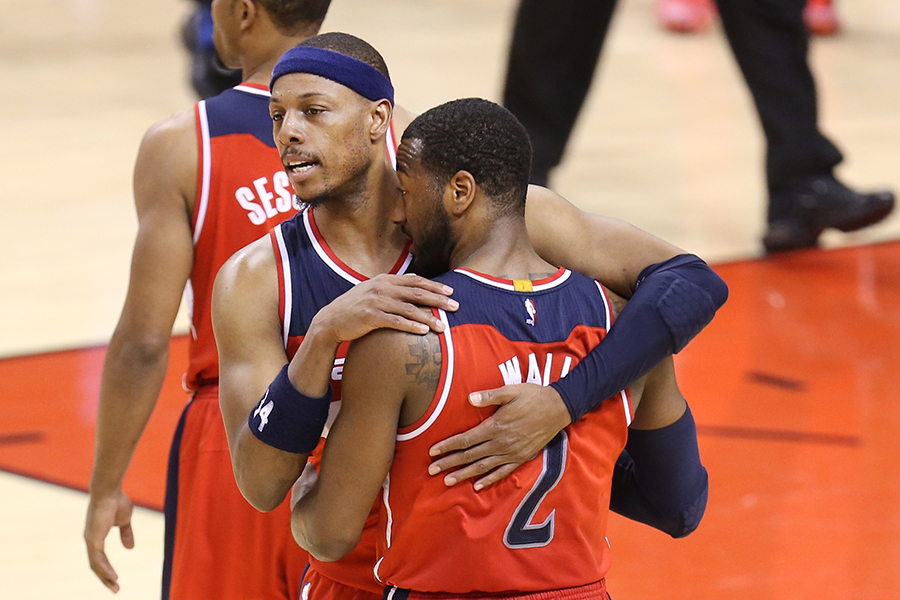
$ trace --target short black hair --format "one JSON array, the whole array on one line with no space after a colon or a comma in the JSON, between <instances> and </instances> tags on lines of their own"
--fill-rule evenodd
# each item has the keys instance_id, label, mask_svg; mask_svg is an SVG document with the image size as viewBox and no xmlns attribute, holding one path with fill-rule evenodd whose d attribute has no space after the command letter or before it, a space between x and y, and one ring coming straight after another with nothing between
<instances>
[{"instance_id":1,"label":"short black hair","mask_svg":"<svg viewBox=\"0 0 900 600\"><path fill-rule=\"evenodd\" d=\"M383 58L377 50L367 42L350 34L339 32L329 32L311 37L297 45L319 48L336 52L359 60L373 67L390 80L388 68Z\"/></svg>"},{"instance_id":2,"label":"short black hair","mask_svg":"<svg viewBox=\"0 0 900 600\"><path fill-rule=\"evenodd\" d=\"M287 36L295 36L313 27L316 32L324 20L332 0L254 0L262 6L269 15L273 23L280 33Z\"/></svg>"},{"instance_id":3,"label":"short black hair","mask_svg":"<svg viewBox=\"0 0 900 600\"><path fill-rule=\"evenodd\" d=\"M431 109L417 117L407 128L402 136L403 140L419 139L422 143L419 153L422 166L437 177L443 183L462 169L472 174L476 182L492 199L496 207L505 213L524 214L526 197L532 157L532 148L526 129L511 112L496 103L481 98L466 98L452 101Z\"/></svg>"}]
</instances>

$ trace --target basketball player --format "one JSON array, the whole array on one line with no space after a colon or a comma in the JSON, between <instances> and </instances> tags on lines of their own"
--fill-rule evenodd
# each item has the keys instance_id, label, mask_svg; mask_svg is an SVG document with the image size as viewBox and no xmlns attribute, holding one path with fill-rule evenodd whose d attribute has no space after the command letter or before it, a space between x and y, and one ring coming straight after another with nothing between
<instances>
[{"instance_id":1,"label":"basketball player","mask_svg":"<svg viewBox=\"0 0 900 600\"><path fill-rule=\"evenodd\" d=\"M128 294L123 311L107 352L100 395L95 459L84 535L91 567L107 587L118 592L118 576L103 551L110 528L119 527L123 544L132 548L131 501L122 490L124 474L155 403L164 377L172 328L186 283L191 311L191 349L185 384L194 394L182 417L172 448L166 498L166 533L163 598L295 598L306 557L290 537L288 506L264 516L247 504L236 487L218 405L218 359L210 321L211 288L218 269L229 256L296 212L292 205L292 191L272 139L268 107L268 84L272 68L283 52L319 31L330 0L219 0L212 3L216 46L226 65L243 69L243 84L152 126L142 142L134 172L135 198L139 222Z\"/></svg>"},{"instance_id":2,"label":"basketball player","mask_svg":"<svg viewBox=\"0 0 900 600\"><path fill-rule=\"evenodd\" d=\"M490 489L475 493L465 485L449 489L427 475L430 445L483 420L487 411L469 405L468 392L523 380L546 385L564 376L606 335L615 311L600 284L578 273L550 265L533 251L526 228L525 202L531 154L526 130L507 110L482 99L465 99L444 104L417 117L404 133L398 156L398 172L403 198L396 216L417 247L416 268L424 276L452 271L436 278L453 288L461 307L454 313L435 311L446 325L442 333L419 335L387 330L377 331L351 343L344 366L342 407L330 431L317 481L293 508L292 525L296 540L320 560L338 560L355 546L368 517L371 503L383 492L376 577L388 586L386 593L395 598L483 594L498 598L608 598L604 578L611 561L605 534L614 465L625 444L643 382L606 400L600 407L560 432L539 456ZM641 407L673 421L686 411L684 400L677 394L662 395L670 401ZM649 386L674 385L670 358L648 376Z\"/></svg>"},{"instance_id":3,"label":"basketball player","mask_svg":"<svg viewBox=\"0 0 900 600\"><path fill-rule=\"evenodd\" d=\"M423 334L429 323L417 322L415 306L393 308L388 316L384 307L398 304L384 292L402 281L410 259L407 239L390 217L398 200L396 174L383 142L390 121L393 93L384 61L370 45L348 34L331 33L317 36L286 53L274 68L270 109L275 140L297 196L308 205L304 212L233 256L220 271L213 297L213 318L220 359L220 401L231 444L236 479L246 498L261 510L271 510L284 500L317 444L333 400L337 399L346 342L385 326ZM618 221L585 215L548 190L529 189L531 239L556 262L582 265L630 295L638 274L655 260L664 261L648 270L643 282L606 342L621 331L617 344L602 344L615 355L611 360L600 352L601 360L585 371L582 364L565 380L574 387L550 390L554 412L566 415L557 430L590 410L637 378L673 350L660 351L659 338L687 343L682 334L652 331L666 321L659 313L660 297L676 298L709 292L686 279L711 271L698 258L675 257L680 250ZM312 584L310 598L341 596L340 586L381 594L372 574L374 540L370 538L352 556L332 565L313 560L304 582ZM712 297L686 308L692 316L709 308L704 325L724 300L724 285L713 273ZM629 323L626 314L636 305L635 318ZM696 331L694 326L678 326L678 331ZM599 396L609 386L614 391Z\"/></svg>"}]
</instances>

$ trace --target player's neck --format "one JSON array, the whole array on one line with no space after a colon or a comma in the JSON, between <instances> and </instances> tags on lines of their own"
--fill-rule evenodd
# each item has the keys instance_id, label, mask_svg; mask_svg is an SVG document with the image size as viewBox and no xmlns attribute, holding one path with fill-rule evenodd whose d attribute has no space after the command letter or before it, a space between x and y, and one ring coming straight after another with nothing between
<instances>
[{"instance_id":1,"label":"player's neck","mask_svg":"<svg viewBox=\"0 0 900 600\"><path fill-rule=\"evenodd\" d=\"M480 231L476 228L467 227L468 235L464 234L456 245L451 256L451 268L466 268L497 278L510 280L523 279L541 279L553 273L558 269L545 261L534 251L526 230L524 218L518 217L504 217L494 221L492 225Z\"/></svg>"},{"instance_id":2,"label":"player's neck","mask_svg":"<svg viewBox=\"0 0 900 600\"><path fill-rule=\"evenodd\" d=\"M248 83L254 83L268 87L274 67L282 55L290 49L316 33L312 31L309 36L289 37L277 35L272 38L269 44L255 51L251 50L247 51L244 56L242 71L242 81Z\"/></svg>"},{"instance_id":3,"label":"player's neck","mask_svg":"<svg viewBox=\"0 0 900 600\"><path fill-rule=\"evenodd\" d=\"M351 268L368 277L387 272L394 266L407 243L406 237L392 219L392 211L398 199L396 182L390 179L394 176L392 171L374 172L359 192L343 198L332 198L314 208L314 216L321 235L334 253Z\"/></svg>"}]
</instances>

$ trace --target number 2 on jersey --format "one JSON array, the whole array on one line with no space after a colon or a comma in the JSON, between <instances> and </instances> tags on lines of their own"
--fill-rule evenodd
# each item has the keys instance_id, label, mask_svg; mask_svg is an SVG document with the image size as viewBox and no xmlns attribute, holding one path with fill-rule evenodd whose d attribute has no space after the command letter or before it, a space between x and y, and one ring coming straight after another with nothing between
<instances>
[{"instance_id":1,"label":"number 2 on jersey","mask_svg":"<svg viewBox=\"0 0 900 600\"><path fill-rule=\"evenodd\" d=\"M545 497L559 482L565 470L568 447L568 442L566 432L561 430L543 450L543 467L540 475L532 488L524 498L514 513L506 529L504 540L505 545L511 549L543 547L550 543L554 537L555 517L555 508L542 523L534 524L532 520Z\"/></svg>"}]
</instances>

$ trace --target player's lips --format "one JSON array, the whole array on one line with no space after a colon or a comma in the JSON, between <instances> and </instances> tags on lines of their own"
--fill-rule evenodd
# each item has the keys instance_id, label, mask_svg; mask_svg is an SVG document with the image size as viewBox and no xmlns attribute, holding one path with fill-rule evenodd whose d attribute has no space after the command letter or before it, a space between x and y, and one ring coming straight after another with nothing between
<instances>
[{"instance_id":1,"label":"player's lips","mask_svg":"<svg viewBox=\"0 0 900 600\"><path fill-rule=\"evenodd\" d=\"M316 167L318 166L318 163L305 157L286 157L283 161L283 166L285 170L292 179L296 178L300 179L303 178Z\"/></svg>"}]
</instances>

